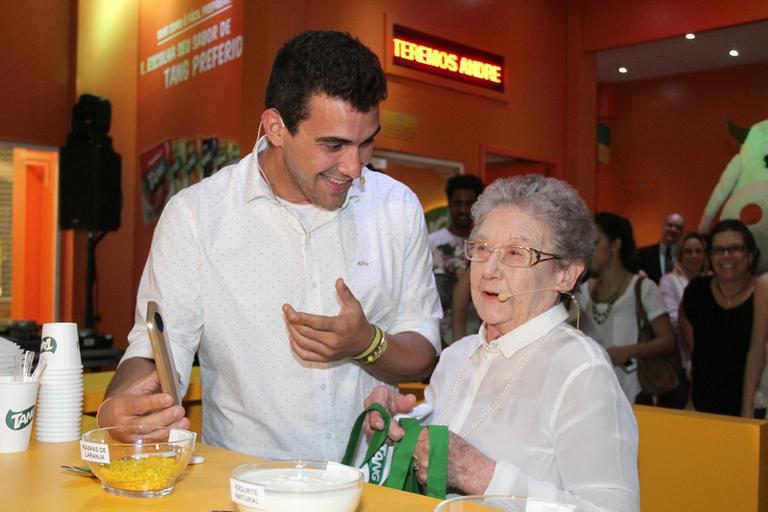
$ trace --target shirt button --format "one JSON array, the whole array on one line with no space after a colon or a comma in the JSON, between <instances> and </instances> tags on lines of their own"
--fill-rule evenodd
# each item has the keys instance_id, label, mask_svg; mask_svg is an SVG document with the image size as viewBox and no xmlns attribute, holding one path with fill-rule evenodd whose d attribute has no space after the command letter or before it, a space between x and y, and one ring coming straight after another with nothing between
<instances>
[{"instance_id":1,"label":"shirt button","mask_svg":"<svg viewBox=\"0 0 768 512\"><path fill-rule=\"evenodd\" d=\"M332 439L334 437L333 434L329 433L326 433L326 438L328 439Z\"/></svg>"},{"instance_id":2,"label":"shirt button","mask_svg":"<svg viewBox=\"0 0 768 512\"><path fill-rule=\"evenodd\" d=\"M321 384L320 388L322 389L320 390L326 390L326 384Z\"/></svg>"}]
</instances>

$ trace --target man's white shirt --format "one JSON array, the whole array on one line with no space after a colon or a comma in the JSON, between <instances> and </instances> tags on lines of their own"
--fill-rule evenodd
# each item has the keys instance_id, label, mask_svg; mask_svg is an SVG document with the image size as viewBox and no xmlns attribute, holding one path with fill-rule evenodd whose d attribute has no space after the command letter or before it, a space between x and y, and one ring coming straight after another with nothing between
<instances>
[{"instance_id":1,"label":"man's white shirt","mask_svg":"<svg viewBox=\"0 0 768 512\"><path fill-rule=\"evenodd\" d=\"M275 197L259 171L255 151L237 164L226 168L201 183L177 193L166 206L154 234L151 251L140 282L135 321L124 358L152 356L143 320L148 299L159 302L185 390L195 352L199 349L203 395L203 439L207 443L265 457L341 460L351 426L369 392L380 382L350 360L324 364L301 361L291 350L281 306L290 303L297 311L330 316L339 314L340 306L334 283L340 276L360 302L368 320L391 334L407 331L421 333L439 350L438 324L441 312L435 287L423 211L413 191L382 173L365 171L365 184L354 182L342 207L334 211L317 210L309 230ZM260 152L265 146L264 138L256 146Z\"/></svg>"}]
</instances>

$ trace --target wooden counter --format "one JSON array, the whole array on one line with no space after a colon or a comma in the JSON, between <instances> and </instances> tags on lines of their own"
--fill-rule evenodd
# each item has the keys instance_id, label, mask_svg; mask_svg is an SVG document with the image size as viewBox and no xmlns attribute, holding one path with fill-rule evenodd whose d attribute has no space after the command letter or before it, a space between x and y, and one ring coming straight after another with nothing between
<instances>
[{"instance_id":1,"label":"wooden counter","mask_svg":"<svg viewBox=\"0 0 768 512\"><path fill-rule=\"evenodd\" d=\"M79 455L78 441L63 443L37 443L33 438L29 451L12 454L0 454L0 495L3 499L2 510L27 511L134 511L138 510L167 511L182 511L235 510L230 500L229 477L233 468L240 464L258 461L258 458L198 443L195 454L205 457L206 461L201 464L188 466L170 495L162 498L131 498L112 495L102 489L97 479L80 476L60 469L60 465L83 465ZM412 512L431 512L439 502L435 499L367 484L365 484L361 503L356 512L388 512L402 510ZM83 429L88 430L96 426L93 418L85 416Z\"/></svg>"}]
</instances>

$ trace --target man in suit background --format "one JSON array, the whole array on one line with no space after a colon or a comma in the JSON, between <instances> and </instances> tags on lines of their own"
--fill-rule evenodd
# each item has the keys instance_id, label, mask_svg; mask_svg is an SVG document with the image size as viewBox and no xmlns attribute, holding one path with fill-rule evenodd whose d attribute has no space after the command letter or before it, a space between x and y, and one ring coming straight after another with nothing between
<instances>
[{"instance_id":1,"label":"man in suit background","mask_svg":"<svg viewBox=\"0 0 768 512\"><path fill-rule=\"evenodd\" d=\"M678 213L670 213L665 219L662 225L662 234L660 242L653 245L642 247L638 249L638 255L640 267L647 275L651 279L658 284L662 275L672 270L677 256L677 244L684 230L684 218Z\"/></svg>"}]
</instances>

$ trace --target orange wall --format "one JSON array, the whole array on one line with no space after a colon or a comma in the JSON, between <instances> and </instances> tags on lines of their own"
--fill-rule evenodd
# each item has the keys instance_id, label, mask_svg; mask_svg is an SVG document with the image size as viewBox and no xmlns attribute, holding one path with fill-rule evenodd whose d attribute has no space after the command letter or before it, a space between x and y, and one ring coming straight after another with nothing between
<instances>
[{"instance_id":1,"label":"orange wall","mask_svg":"<svg viewBox=\"0 0 768 512\"><path fill-rule=\"evenodd\" d=\"M248 152L256 137L268 69L273 56L286 39L303 29L338 29L353 33L384 57L385 12L414 27L506 55L513 80L509 103L462 93L400 78L390 78L390 96L382 108L417 117L418 126L413 140L407 141L381 136L376 141L379 148L462 161L467 169L479 168L480 146L486 145L556 164L557 174L573 182L591 203L595 196L595 109L594 56L583 52L583 47L596 48L655 38L663 34L641 14L661 1L613 2L609 0L529 1L488 0L484 2L375 0L365 2L288 0L280 2L250 0L245 3L246 43L243 58L243 100L240 146ZM35 0L4 11L0 21L0 43L10 49L0 69L16 80L0 80L0 139L61 145L69 129L69 109L76 93L91 92L108 97L113 103L113 137L116 149L123 157L123 197L136 198L136 137L137 1L74 0L54 3ZM134 200L125 200L121 230L106 237L99 248L98 310L105 319L99 327L122 342L131 324L136 282L143 266L148 244L138 240ZM665 14L664 31L678 33L688 28L693 18L701 26L768 17L765 0L747 0L723 9L722 4L711 0L673 8ZM76 19L78 26L77 75L73 71L74 56L68 50ZM81 239L75 257L77 267L84 258ZM76 320L83 314L81 301L74 306Z\"/></svg>"},{"instance_id":2,"label":"orange wall","mask_svg":"<svg viewBox=\"0 0 768 512\"><path fill-rule=\"evenodd\" d=\"M73 79L71 75L74 64L73 41L74 11L71 2L40 0L30 0L22 2L3 2L0 18L0 47L3 56L0 62L0 135L0 141L9 141L48 146L63 146L70 124L70 119Z\"/></svg>"},{"instance_id":3,"label":"orange wall","mask_svg":"<svg viewBox=\"0 0 768 512\"><path fill-rule=\"evenodd\" d=\"M421 30L459 39L494 52L507 54L512 81L511 100L507 103L395 77L389 79L389 97L381 108L416 116L418 120L417 134L411 142L379 136L375 143L379 148L465 162L466 168L478 168L479 144L503 147L545 160L562 161L564 149L565 68L566 55L565 36L567 13L560 1L516 2L493 0L479 3L454 0L435 2L378 1L358 2L331 0L324 2L293 1L267 6L261 22L252 29L247 40L269 56L244 63L246 75L258 89L243 87L250 94L244 101L244 111L249 116L259 116L263 107L263 92L270 61L283 42L297 32L306 29L332 29L348 31L359 38L383 59L385 39L384 13L395 16ZM257 123L250 119L243 124L244 147L250 148L255 140ZM263 19L279 19L282 23L266 25ZM246 27L251 9L252 4L246 4Z\"/></svg>"},{"instance_id":4,"label":"orange wall","mask_svg":"<svg viewBox=\"0 0 768 512\"><path fill-rule=\"evenodd\" d=\"M610 168L617 176L618 190L602 192L624 199L616 202L621 213L631 219L639 244L647 244L658 240L662 218L666 212L677 210L684 214L687 229L695 229L711 192L726 164L738 151L740 144L726 131L727 120L746 127L768 117L768 62L672 77L634 82L616 86L616 118L613 124Z\"/></svg>"},{"instance_id":5,"label":"orange wall","mask_svg":"<svg viewBox=\"0 0 768 512\"><path fill-rule=\"evenodd\" d=\"M679 35L691 31L702 31L764 19L768 18L768 2L764 0L741 0L734 2L725 2L721 0L637 0L627 1L605 0L583 0L585 9L584 22L584 50L591 51L637 43Z\"/></svg>"},{"instance_id":6,"label":"orange wall","mask_svg":"<svg viewBox=\"0 0 768 512\"><path fill-rule=\"evenodd\" d=\"M135 237L134 211L138 206L130 199L136 196L137 177L136 138L136 71L138 67L137 39L138 35L138 2L131 0L79 0L77 94L90 93L108 98L112 106L111 134L115 151L122 156L122 185L123 205L120 230L107 234L97 247L97 281L95 297L95 311L103 317L98 327L100 331L112 334L117 344L124 345L127 334L133 324L133 313L136 289L132 279L134 268L144 263L134 261L132 249ZM76 303L74 321L83 322L84 312L81 291L85 291L84 276L81 281L75 281L75 291L80 301ZM75 257L81 264L85 259L84 238L78 237L79 243Z\"/></svg>"}]
</instances>

